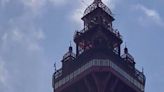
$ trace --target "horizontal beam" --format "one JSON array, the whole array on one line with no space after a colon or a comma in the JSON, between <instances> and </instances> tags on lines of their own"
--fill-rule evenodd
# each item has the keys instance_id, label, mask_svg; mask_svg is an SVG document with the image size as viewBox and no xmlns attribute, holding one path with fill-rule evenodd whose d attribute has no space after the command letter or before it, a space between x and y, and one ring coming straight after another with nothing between
<instances>
[{"instance_id":1,"label":"horizontal beam","mask_svg":"<svg viewBox=\"0 0 164 92\"><path fill-rule=\"evenodd\" d=\"M78 75L80 75L84 73L94 67L99 67L103 68L104 67L108 67L108 69L114 70L116 72L123 77L120 77L125 79L130 83L134 85L132 86L134 86L141 90L142 91L144 91L144 85L139 82L137 81L139 80L137 80L131 76L125 71L120 67L111 61L107 59L108 60L100 59L95 59L93 60L92 60L88 62L84 65L82 66L78 69L73 72L57 82L56 82L54 86L55 86L54 88L56 89L60 87L61 87L67 83L72 81L79 77L82 77Z\"/></svg>"}]
</instances>

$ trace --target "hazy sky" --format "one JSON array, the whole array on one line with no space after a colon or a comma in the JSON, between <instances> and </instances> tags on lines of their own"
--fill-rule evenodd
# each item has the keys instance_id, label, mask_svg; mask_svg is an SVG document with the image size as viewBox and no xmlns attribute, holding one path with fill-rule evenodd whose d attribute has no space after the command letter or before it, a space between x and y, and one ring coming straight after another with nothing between
<instances>
[{"instance_id":1,"label":"hazy sky","mask_svg":"<svg viewBox=\"0 0 164 92\"><path fill-rule=\"evenodd\" d=\"M60 61L63 55L67 52L70 41L72 41L75 30L82 30L83 22L79 19L82 17L84 9L94 0L0 0L0 92L52 92L52 85L51 81L54 70L53 65L56 61L59 69L61 64ZM144 72L147 78L146 83L146 92L164 92L164 78L163 80L164 72L164 54L161 52L164 52L164 5L164 0L103 0L111 9L115 17L114 28L119 30L123 37L124 42L126 42L128 48L130 53L134 56L137 67L140 71L144 66ZM121 46L124 47L125 43Z\"/></svg>"}]
</instances>

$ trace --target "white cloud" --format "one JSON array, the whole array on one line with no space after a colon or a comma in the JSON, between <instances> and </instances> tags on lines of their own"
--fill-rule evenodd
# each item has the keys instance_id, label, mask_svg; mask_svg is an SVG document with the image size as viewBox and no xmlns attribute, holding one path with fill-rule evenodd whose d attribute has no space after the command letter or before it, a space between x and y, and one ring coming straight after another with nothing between
<instances>
[{"instance_id":1,"label":"white cloud","mask_svg":"<svg viewBox=\"0 0 164 92\"><path fill-rule=\"evenodd\" d=\"M0 92L43 92L51 90L51 74L48 74L52 71L48 69L52 68L51 67L47 61L49 61L44 54L44 49L42 44L45 38L46 38L44 28L40 25L40 21L42 21L46 19L48 19L46 15L43 20L41 19L44 12L42 11L46 10L48 5L55 6L62 5L66 4L68 0L0 0L0 6L3 2L4 11L8 11L3 13L0 11L2 17L1 18L5 19L0 22L0 23L6 26L0 26ZM15 11L18 13L20 14L16 14ZM46 85L43 83L46 82ZM6 6L10 6L8 7L4 7ZM10 15L12 16L7 16Z\"/></svg>"},{"instance_id":2,"label":"white cloud","mask_svg":"<svg viewBox=\"0 0 164 92\"><path fill-rule=\"evenodd\" d=\"M41 31L36 29L32 30L34 29L28 29L30 30L29 32L25 31L23 33L22 29L13 29L13 30L9 32L5 34L4 35L4 39L6 35L7 34L8 34L8 39L7 37L5 42L4 40L5 43L3 47L4 47L4 50L6 46L7 48L9 44L11 48L14 44L16 45L25 47L25 48L30 50L33 51L40 51L42 48L40 44L41 41L44 40L44 35L43 31Z\"/></svg>"},{"instance_id":3,"label":"white cloud","mask_svg":"<svg viewBox=\"0 0 164 92\"><path fill-rule=\"evenodd\" d=\"M27 12L33 15L37 15L41 13L43 13L41 12L45 10L44 9L48 6L52 5L53 6L61 6L66 4L68 0L14 0L15 3L16 1L17 5L18 3L20 7L21 5L25 6L21 8L25 9L25 11L29 11ZM0 6L3 7L10 5L10 3L14 3L13 2L12 0L0 0Z\"/></svg>"},{"instance_id":4,"label":"white cloud","mask_svg":"<svg viewBox=\"0 0 164 92\"><path fill-rule=\"evenodd\" d=\"M122 1L120 0L105 0L106 4L108 5L111 10L115 9L117 4L120 4L118 3Z\"/></svg>"},{"instance_id":5,"label":"white cloud","mask_svg":"<svg viewBox=\"0 0 164 92\"><path fill-rule=\"evenodd\" d=\"M40 86L39 83L44 80L40 80L40 82L38 80L43 77L41 76L40 75L44 74L42 71L42 70L46 69L42 66L47 65L44 63L45 57L41 54L43 54L43 49L41 43L44 39L45 37L43 31L36 29L38 28L34 28L31 26L33 28L26 28L27 30L24 29L15 25L14 25L9 28L9 29L2 32L2 36L0 40L0 51L1 49L0 55L3 59L3 61L0 57L0 91L2 92L30 92L35 92L39 89L38 87ZM9 88L13 90L11 90L9 91ZM48 69L47 67L49 66L46 66L47 70ZM44 77L45 76L47 75L42 76ZM7 82L10 81L10 83ZM35 88L32 87L35 86Z\"/></svg>"},{"instance_id":6,"label":"white cloud","mask_svg":"<svg viewBox=\"0 0 164 92\"><path fill-rule=\"evenodd\" d=\"M24 4L25 5L29 7L33 10L38 10L42 8L46 5L48 4L52 4L56 6L57 4L57 6L66 4L68 0L21 0Z\"/></svg>"},{"instance_id":7,"label":"white cloud","mask_svg":"<svg viewBox=\"0 0 164 92\"><path fill-rule=\"evenodd\" d=\"M69 0L49 0L50 3L54 3L52 4L56 6L57 4L57 6L66 4Z\"/></svg>"},{"instance_id":8,"label":"white cloud","mask_svg":"<svg viewBox=\"0 0 164 92\"><path fill-rule=\"evenodd\" d=\"M42 43L45 38L44 31L41 26L37 26L35 19L38 18L38 13L41 13L40 9L44 7L44 3L43 5L44 0L17 0L14 2L15 3L10 5L10 7L16 7L14 6L21 3L20 7L24 10L18 13L20 13L20 14L16 16L12 17L12 16L6 19L8 21L4 21L5 26L1 26L0 31L0 91L3 92L35 92L39 90L43 90L45 88L41 88L39 84L42 80L43 83L44 79L39 81L37 80L42 79L47 75L42 75L43 74L42 70L44 71L49 68L48 67L47 65L45 69L45 65L44 61L46 58L43 54L43 50ZM2 18L6 18L6 13L1 13L2 15L0 16L5 16ZM14 9L10 11L11 15L15 13L11 11L17 11ZM4 8L3 9L7 10L8 7Z\"/></svg>"},{"instance_id":9,"label":"white cloud","mask_svg":"<svg viewBox=\"0 0 164 92\"><path fill-rule=\"evenodd\" d=\"M0 0L0 6L2 7L6 6L6 4L10 2L10 0Z\"/></svg>"},{"instance_id":10,"label":"white cloud","mask_svg":"<svg viewBox=\"0 0 164 92\"><path fill-rule=\"evenodd\" d=\"M20 29L14 29L12 32L12 39L15 41L21 41L23 38L23 34L18 30Z\"/></svg>"},{"instance_id":11,"label":"white cloud","mask_svg":"<svg viewBox=\"0 0 164 92\"><path fill-rule=\"evenodd\" d=\"M153 21L157 24L163 26L164 26L164 22L161 17L160 15L156 10L148 8L140 4L139 3L136 7L136 9L142 10L146 16L148 18ZM140 18L140 21L143 20L147 19L145 18Z\"/></svg>"},{"instance_id":12,"label":"white cloud","mask_svg":"<svg viewBox=\"0 0 164 92\"><path fill-rule=\"evenodd\" d=\"M43 8L46 3L46 0L21 0L23 4L29 8L34 12L36 12L40 11L41 8L42 10L42 6Z\"/></svg>"},{"instance_id":13,"label":"white cloud","mask_svg":"<svg viewBox=\"0 0 164 92\"><path fill-rule=\"evenodd\" d=\"M1 86L5 86L6 88L7 84L7 69L6 71L4 62L0 56L0 84ZM0 88L1 88L1 87L0 86Z\"/></svg>"}]
</instances>

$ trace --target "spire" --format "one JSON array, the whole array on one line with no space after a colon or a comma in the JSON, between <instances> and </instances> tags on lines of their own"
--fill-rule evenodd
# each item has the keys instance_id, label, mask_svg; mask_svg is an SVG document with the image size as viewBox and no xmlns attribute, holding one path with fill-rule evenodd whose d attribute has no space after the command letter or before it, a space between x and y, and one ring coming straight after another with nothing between
<instances>
[{"instance_id":1,"label":"spire","mask_svg":"<svg viewBox=\"0 0 164 92\"><path fill-rule=\"evenodd\" d=\"M124 55L123 53L123 58L128 58L133 61L134 61L134 59L132 55L130 53L129 55L128 49L126 45L126 44L125 42Z\"/></svg>"},{"instance_id":2,"label":"spire","mask_svg":"<svg viewBox=\"0 0 164 92\"><path fill-rule=\"evenodd\" d=\"M55 71L55 73L57 69L56 68L56 61L54 64Z\"/></svg>"},{"instance_id":3,"label":"spire","mask_svg":"<svg viewBox=\"0 0 164 92\"><path fill-rule=\"evenodd\" d=\"M144 73L144 68L142 66L142 73Z\"/></svg>"},{"instance_id":4,"label":"spire","mask_svg":"<svg viewBox=\"0 0 164 92\"><path fill-rule=\"evenodd\" d=\"M128 49L126 45L126 42L125 44L124 53L127 54L128 54Z\"/></svg>"},{"instance_id":5,"label":"spire","mask_svg":"<svg viewBox=\"0 0 164 92\"><path fill-rule=\"evenodd\" d=\"M100 0L94 0L94 2L103 2Z\"/></svg>"},{"instance_id":6,"label":"spire","mask_svg":"<svg viewBox=\"0 0 164 92\"><path fill-rule=\"evenodd\" d=\"M66 55L63 56L63 60L66 61L71 58L73 58L71 57L75 58L75 54L73 52L73 46L72 48L71 43L70 41L70 45L68 49L68 52L64 54Z\"/></svg>"},{"instance_id":7,"label":"spire","mask_svg":"<svg viewBox=\"0 0 164 92\"><path fill-rule=\"evenodd\" d=\"M70 40L69 52L71 53L73 49L72 46L71 42Z\"/></svg>"}]
</instances>

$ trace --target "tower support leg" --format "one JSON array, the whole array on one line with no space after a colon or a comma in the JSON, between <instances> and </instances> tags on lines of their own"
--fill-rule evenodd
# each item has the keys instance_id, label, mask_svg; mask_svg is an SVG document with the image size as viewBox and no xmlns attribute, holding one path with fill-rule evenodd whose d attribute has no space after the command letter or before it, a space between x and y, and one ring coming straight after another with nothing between
<instances>
[{"instance_id":1,"label":"tower support leg","mask_svg":"<svg viewBox=\"0 0 164 92\"><path fill-rule=\"evenodd\" d=\"M117 88L118 82L120 80L116 79L114 82L114 83L111 88L111 92L115 92L116 86Z\"/></svg>"},{"instance_id":2,"label":"tower support leg","mask_svg":"<svg viewBox=\"0 0 164 92\"><path fill-rule=\"evenodd\" d=\"M108 83L111 77L111 74L108 74L104 79L100 79L97 75L96 77L96 74L92 74L92 76L95 82L97 90L97 92L105 92L106 86L107 88L107 83Z\"/></svg>"}]
</instances>

